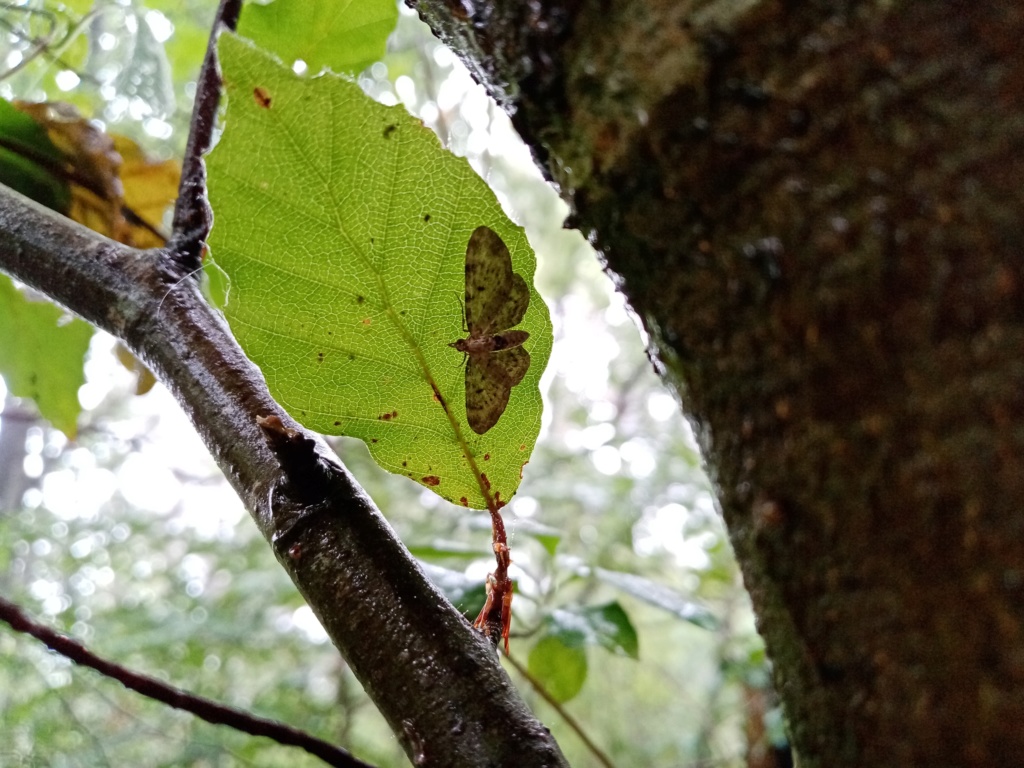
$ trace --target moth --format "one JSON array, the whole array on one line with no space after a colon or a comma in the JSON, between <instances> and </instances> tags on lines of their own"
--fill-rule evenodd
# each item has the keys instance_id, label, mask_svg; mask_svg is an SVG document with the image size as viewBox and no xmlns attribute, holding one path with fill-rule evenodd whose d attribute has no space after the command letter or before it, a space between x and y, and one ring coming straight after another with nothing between
<instances>
[{"instance_id":1,"label":"moth","mask_svg":"<svg viewBox=\"0 0 1024 768\"><path fill-rule=\"evenodd\" d=\"M478 434L484 434L496 424L507 407L512 387L521 382L530 366L530 354L521 346L529 337L529 332L511 329L522 321L529 303L529 290L523 278L512 271L511 257L507 247L499 235L486 226L478 226L472 234L467 245L465 268L465 320L469 335L448 345L467 355L465 372L466 410L469 426Z\"/></svg>"}]
</instances>

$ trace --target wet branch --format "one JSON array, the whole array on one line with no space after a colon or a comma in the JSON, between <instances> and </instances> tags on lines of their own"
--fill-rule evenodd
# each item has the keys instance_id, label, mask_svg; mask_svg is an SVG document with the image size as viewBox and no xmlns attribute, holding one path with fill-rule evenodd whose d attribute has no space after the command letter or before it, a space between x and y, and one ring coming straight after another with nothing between
<instances>
[{"instance_id":1,"label":"wet branch","mask_svg":"<svg viewBox=\"0 0 1024 768\"><path fill-rule=\"evenodd\" d=\"M212 27L207 49L198 80L188 142L186 146L178 197L175 205L171 246L169 252L186 272L198 269L201 264L201 254L212 225L212 216L207 197L206 172L203 154L209 150L219 104L221 83L216 54L217 39L222 29L234 30L237 26L243 0L221 0Z\"/></svg>"},{"instance_id":2,"label":"wet branch","mask_svg":"<svg viewBox=\"0 0 1024 768\"><path fill-rule=\"evenodd\" d=\"M207 303L192 280L182 282L166 249L141 251L110 241L7 189L0 189L0 268L123 341L173 393L288 573L410 756L426 756L422 765L471 766L481 765L554 766L566 764L549 732L531 715L500 666L492 646L474 630L429 581L371 501L318 435L302 429L270 396L260 371L246 358L221 317ZM268 416L278 418L292 447L268 446Z\"/></svg>"}]
</instances>

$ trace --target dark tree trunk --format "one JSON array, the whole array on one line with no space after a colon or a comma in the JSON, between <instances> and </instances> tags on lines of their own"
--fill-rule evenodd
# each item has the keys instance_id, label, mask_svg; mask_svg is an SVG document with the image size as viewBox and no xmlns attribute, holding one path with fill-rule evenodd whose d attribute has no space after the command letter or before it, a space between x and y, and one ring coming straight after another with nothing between
<instances>
[{"instance_id":1,"label":"dark tree trunk","mask_svg":"<svg viewBox=\"0 0 1024 768\"><path fill-rule=\"evenodd\" d=\"M654 339L669 382L679 390L698 430L773 666L803 766L1007 765L1019 763L1024 750L1024 252L1021 219L1024 194L1024 5L996 2L679 2L675 0L539 3L504 0L472 12L421 1L420 11L514 114L516 125L576 212L573 223L591 235Z\"/></svg>"}]
</instances>

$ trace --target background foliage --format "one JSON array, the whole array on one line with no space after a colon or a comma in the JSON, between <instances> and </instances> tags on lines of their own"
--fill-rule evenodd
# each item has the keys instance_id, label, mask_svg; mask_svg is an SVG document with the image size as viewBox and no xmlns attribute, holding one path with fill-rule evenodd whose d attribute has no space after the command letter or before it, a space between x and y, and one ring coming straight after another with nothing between
<instances>
[{"instance_id":1,"label":"background foliage","mask_svg":"<svg viewBox=\"0 0 1024 768\"><path fill-rule=\"evenodd\" d=\"M628 310L579 234L560 229L566 210L540 178L504 116L406 9L383 57L357 76L359 87L384 104L404 103L486 179L513 220L523 224L538 255L537 283L551 310L556 342L541 388L545 401L541 437L516 498L507 509L517 591L512 653L566 708L614 762L624 765L742 764L748 733L779 725L766 699L764 657L690 429L655 375ZM8 393L0 427L0 591L102 654L203 694L308 729L382 765L405 765L403 754L279 566L169 395L160 387L135 397L136 376L116 362L111 340L97 336L89 347L75 442L39 417L36 404ZM68 101L164 158L180 154L213 3L77 3L60 12L38 3L60 26L60 60L30 54L46 15L16 7L1 11L8 31L0 61L10 72L0 80L0 97ZM7 765L314 765L314 759L215 727L140 699L92 673L73 668L32 641L0 628L0 761ZM375 467L361 441L337 439L337 451L415 553L460 608L473 615L480 607L484 574L491 567L489 521ZM564 720L511 666L510 673L575 765L597 764Z\"/></svg>"}]
</instances>

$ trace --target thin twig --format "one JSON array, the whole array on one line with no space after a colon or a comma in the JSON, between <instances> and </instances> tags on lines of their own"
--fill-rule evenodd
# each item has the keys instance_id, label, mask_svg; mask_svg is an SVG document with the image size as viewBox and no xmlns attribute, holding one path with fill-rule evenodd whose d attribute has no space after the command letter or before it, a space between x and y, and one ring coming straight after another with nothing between
<instances>
[{"instance_id":1,"label":"thin twig","mask_svg":"<svg viewBox=\"0 0 1024 768\"><path fill-rule=\"evenodd\" d=\"M283 745L300 747L332 766L343 768L373 768L341 748L284 724L229 707L171 686L155 678L135 672L98 656L84 647L81 643L32 620L16 605L0 597L0 619L8 624L16 631L30 635L81 666L86 666L118 681L127 688L157 701L188 712L210 723L226 725L251 735L267 737Z\"/></svg>"},{"instance_id":2,"label":"thin twig","mask_svg":"<svg viewBox=\"0 0 1024 768\"><path fill-rule=\"evenodd\" d=\"M6 27L12 35L35 47L32 51L22 57L21 61L0 74L0 80L10 77L32 62L35 58L48 48L57 26L56 16L53 12L46 9L18 8L29 16L36 15L43 17L49 22L49 29L45 34L34 37L22 32L4 19L0 19L0 26ZM10 6L4 5L3 10L9 10Z\"/></svg>"},{"instance_id":3,"label":"thin twig","mask_svg":"<svg viewBox=\"0 0 1024 768\"><path fill-rule=\"evenodd\" d=\"M39 57L46 58L63 69L72 71L81 80L97 86L101 84L95 77L76 68L62 58L60 54L81 31L106 9L93 9L80 18L64 33L62 38L54 44L50 45L57 25L56 14L48 9L35 9L12 3L0 4L0 10L9 11L13 10L30 15L40 15L48 18L50 22L50 30L45 35L34 38L23 32L15 25L0 16L0 27L6 28L12 36L37 47L32 52L22 58L21 62L0 74L0 81L10 77ZM68 11L60 11L65 18L72 18Z\"/></svg>"},{"instance_id":4,"label":"thin twig","mask_svg":"<svg viewBox=\"0 0 1024 768\"><path fill-rule=\"evenodd\" d=\"M599 763L607 768L616 768L611 760L591 739L580 724L544 687L536 678L531 675L527 668L510 655L506 655L506 659L513 667L531 686L558 714L577 735Z\"/></svg>"},{"instance_id":5,"label":"thin twig","mask_svg":"<svg viewBox=\"0 0 1024 768\"><path fill-rule=\"evenodd\" d=\"M222 29L234 30L237 26L243 0L221 0L215 17L204 60L198 79L189 137L185 152L178 198L175 205L171 251L186 271L200 268L202 250L212 224L212 217L207 198L206 173L203 155L210 148L220 97L221 82L216 55L217 39Z\"/></svg>"}]
</instances>

